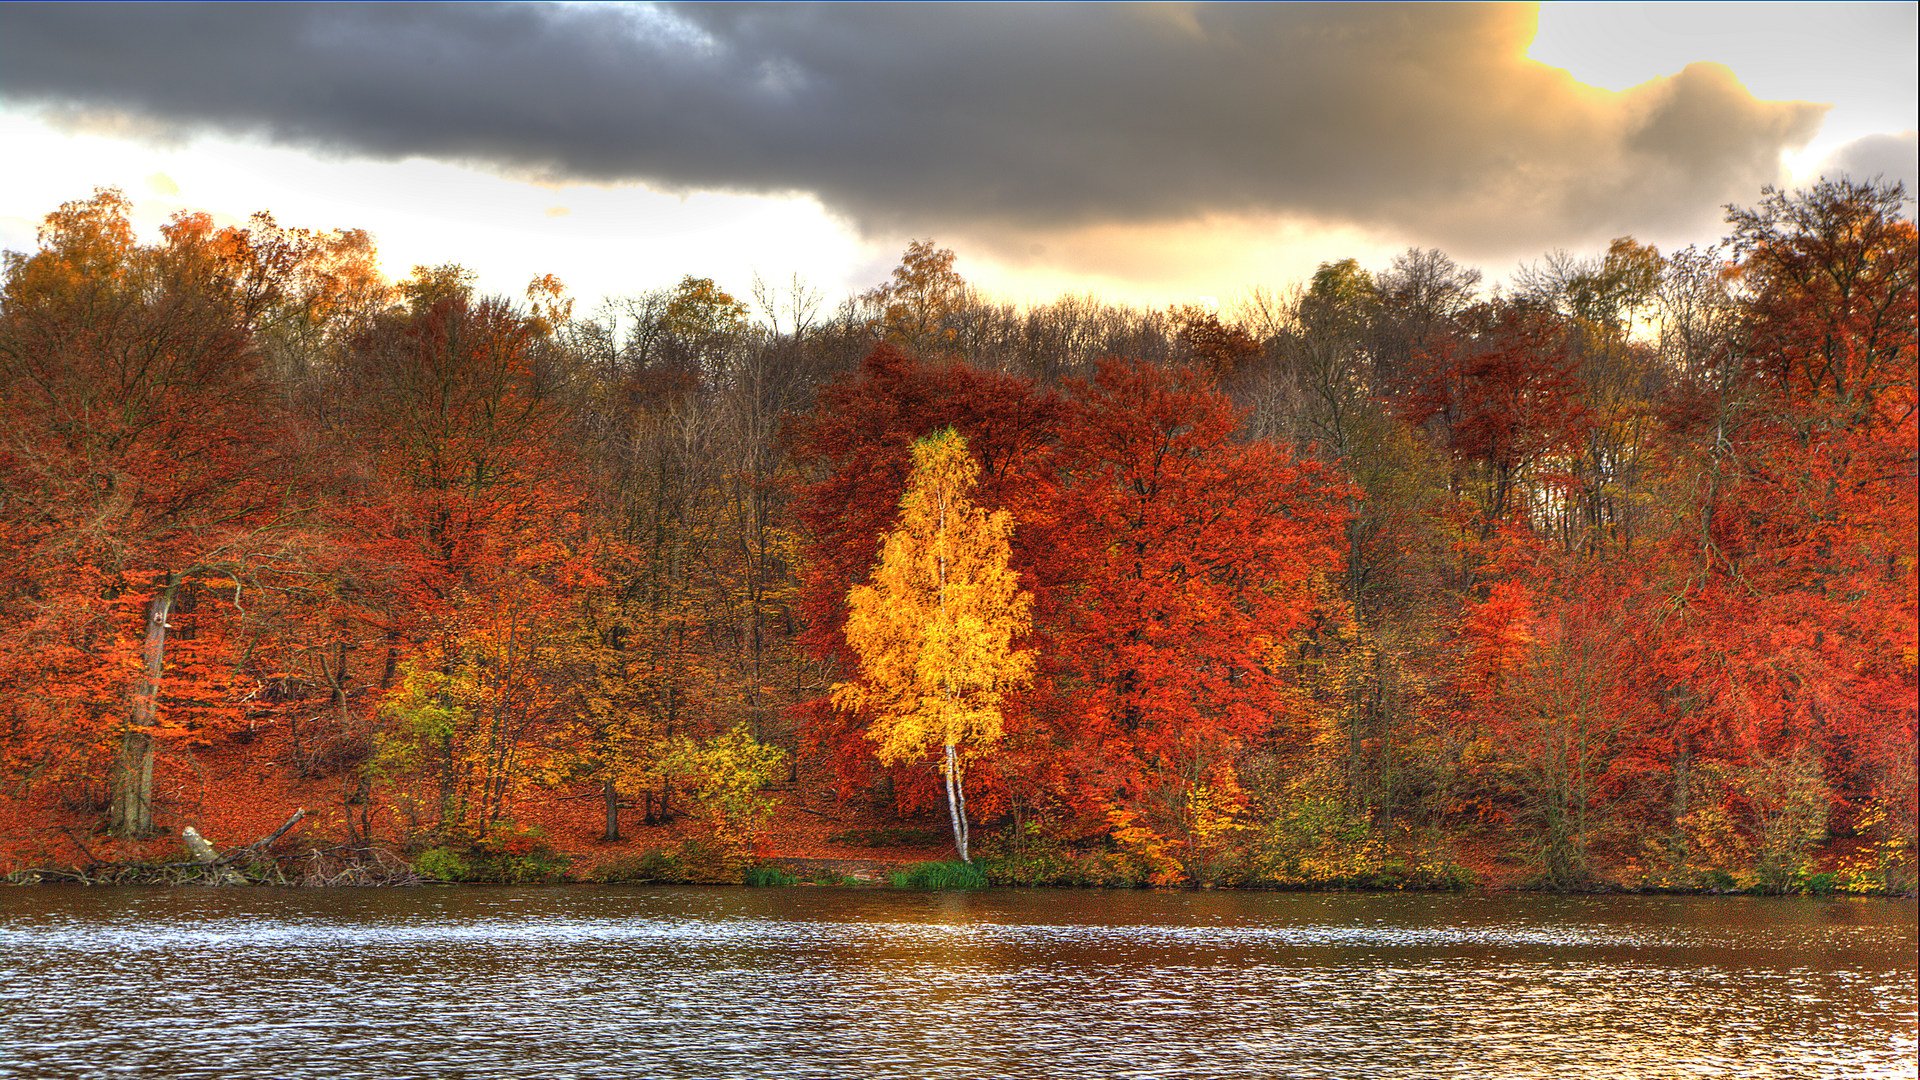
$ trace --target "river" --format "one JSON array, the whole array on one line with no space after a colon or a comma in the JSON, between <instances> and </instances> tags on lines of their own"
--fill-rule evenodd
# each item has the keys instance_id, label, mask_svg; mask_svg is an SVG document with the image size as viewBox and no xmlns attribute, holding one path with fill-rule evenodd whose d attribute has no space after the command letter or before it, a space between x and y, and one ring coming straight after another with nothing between
<instances>
[{"instance_id":1,"label":"river","mask_svg":"<svg viewBox=\"0 0 1920 1080\"><path fill-rule=\"evenodd\" d=\"M1915 1077L1917 908L1913 902L1739 898L1027 891L935 894L864 889L432 888L406 890L125 889L45 887L0 890L0 1077L782 1077L1274 1077Z\"/></svg>"}]
</instances>

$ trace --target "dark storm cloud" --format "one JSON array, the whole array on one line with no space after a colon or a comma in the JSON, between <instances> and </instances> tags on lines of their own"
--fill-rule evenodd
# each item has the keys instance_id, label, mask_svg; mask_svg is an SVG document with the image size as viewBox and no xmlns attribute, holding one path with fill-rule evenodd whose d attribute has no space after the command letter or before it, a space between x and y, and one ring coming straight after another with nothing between
<instances>
[{"instance_id":1,"label":"dark storm cloud","mask_svg":"<svg viewBox=\"0 0 1920 1080\"><path fill-rule=\"evenodd\" d=\"M10 6L0 9L0 93L13 102L127 114L174 131L215 130L352 155L453 160L555 179L645 182L666 188L809 193L866 228L1012 237L1026 231L1174 222L1206 215L1279 215L1371 226L1481 252L1713 222L1720 202L1749 199L1777 174L1781 148L1804 142L1818 122L1818 106L1755 101L1724 69L1704 64L1617 95L1524 59L1535 16L1522 6L1315 6L691 6L687 7L377 6Z\"/></svg>"}]
</instances>

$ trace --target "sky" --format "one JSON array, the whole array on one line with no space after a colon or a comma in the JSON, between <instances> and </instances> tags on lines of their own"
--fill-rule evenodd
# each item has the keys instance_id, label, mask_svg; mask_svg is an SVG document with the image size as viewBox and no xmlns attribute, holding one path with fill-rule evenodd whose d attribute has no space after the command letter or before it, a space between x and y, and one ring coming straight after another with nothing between
<instances>
[{"instance_id":1,"label":"sky","mask_svg":"<svg viewBox=\"0 0 1920 1080\"><path fill-rule=\"evenodd\" d=\"M1074 292L1143 305L1230 302L1250 287L1300 282L1322 261L1351 257L1378 269L1406 247L1436 247L1497 277L1552 250L1591 252L1627 233L1666 249L1719 238L1725 203L1753 203L1763 187L1836 174L1916 182L1918 4L1567 4L1529 5L0 5L0 248L30 250L42 215L103 185L125 190L145 231L185 208L235 221L264 208L285 225L368 229L391 276L423 263L463 263L487 291L518 295L533 276L556 273L584 306L704 275L745 299L756 276L778 290L798 276L833 301L880 283L913 237L956 249L959 271L989 295L1027 304Z\"/></svg>"}]
</instances>

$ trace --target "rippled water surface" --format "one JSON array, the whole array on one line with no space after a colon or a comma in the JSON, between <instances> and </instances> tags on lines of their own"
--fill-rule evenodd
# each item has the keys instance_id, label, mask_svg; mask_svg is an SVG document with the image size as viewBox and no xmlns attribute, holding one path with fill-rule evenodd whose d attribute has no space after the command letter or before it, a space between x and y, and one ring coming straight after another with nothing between
<instances>
[{"instance_id":1,"label":"rippled water surface","mask_svg":"<svg viewBox=\"0 0 1920 1080\"><path fill-rule=\"evenodd\" d=\"M0 1077L1190 1077L1915 1077L1917 911L1913 902L1023 891L942 894L826 889L441 889L326 892L44 888L0 890Z\"/></svg>"}]
</instances>

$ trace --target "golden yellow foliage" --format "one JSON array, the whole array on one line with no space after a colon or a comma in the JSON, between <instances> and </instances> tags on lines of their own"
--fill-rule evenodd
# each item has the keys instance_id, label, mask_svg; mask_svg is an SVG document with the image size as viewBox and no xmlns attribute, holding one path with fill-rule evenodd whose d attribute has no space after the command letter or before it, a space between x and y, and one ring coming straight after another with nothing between
<instances>
[{"instance_id":1,"label":"golden yellow foliage","mask_svg":"<svg viewBox=\"0 0 1920 1080\"><path fill-rule=\"evenodd\" d=\"M896 765L924 758L933 747L943 747L957 845L965 859L964 795L958 790L962 763L996 745L1003 733L1001 705L1006 691L1030 681L1033 653L1013 647L1030 630L1032 600L1008 565L1013 520L1005 511L988 512L971 501L981 472L960 435L949 429L918 441L897 527L884 538L871 583L851 590L846 637L861 659L860 678L834 686L835 706L872 716L869 732L881 761Z\"/></svg>"},{"instance_id":2,"label":"golden yellow foliage","mask_svg":"<svg viewBox=\"0 0 1920 1080\"><path fill-rule=\"evenodd\" d=\"M894 765L919 758L934 746L956 746L970 756L992 746L1003 734L1000 707L1004 691L1030 679L1032 652L1013 649L1013 641L1031 627L1031 596L1018 590L1016 574L1007 567L1012 520L1005 511L987 512L970 501L980 473L961 436L949 430L920 441L914 448L914 473L902 501L899 526L885 538L871 584L857 587L851 592L847 637L861 657L862 678L835 686L834 702L843 708L868 712L874 717L870 733L881 761Z\"/></svg>"}]
</instances>

